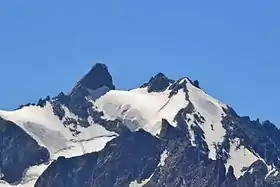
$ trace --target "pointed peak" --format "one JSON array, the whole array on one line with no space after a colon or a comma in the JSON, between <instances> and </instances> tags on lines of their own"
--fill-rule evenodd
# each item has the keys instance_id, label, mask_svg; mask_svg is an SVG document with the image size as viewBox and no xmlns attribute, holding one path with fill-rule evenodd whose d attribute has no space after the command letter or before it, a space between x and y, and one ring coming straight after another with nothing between
<instances>
[{"instance_id":1,"label":"pointed peak","mask_svg":"<svg viewBox=\"0 0 280 187\"><path fill-rule=\"evenodd\" d=\"M96 65L95 63L91 69L91 71L96 70L94 69L102 70L102 69L106 71L108 71L108 66L107 68L106 64L102 63L96 63Z\"/></svg>"},{"instance_id":2,"label":"pointed peak","mask_svg":"<svg viewBox=\"0 0 280 187\"><path fill-rule=\"evenodd\" d=\"M166 75L164 73L161 72L157 73L154 77L154 78L158 77L162 77L168 79Z\"/></svg>"},{"instance_id":3,"label":"pointed peak","mask_svg":"<svg viewBox=\"0 0 280 187\"><path fill-rule=\"evenodd\" d=\"M149 93L150 92L160 92L165 90L170 84L174 82L174 81L170 79L161 72L159 73L157 73L154 77L150 78L149 82L144 84L144 85L141 86L141 88L147 87Z\"/></svg>"},{"instance_id":4,"label":"pointed peak","mask_svg":"<svg viewBox=\"0 0 280 187\"><path fill-rule=\"evenodd\" d=\"M115 89L115 87L113 83L112 77L106 65L102 63L96 63L91 69L76 85L71 92L70 95L76 90L82 87L91 90L95 90L102 87L106 87L110 89L111 90Z\"/></svg>"},{"instance_id":5,"label":"pointed peak","mask_svg":"<svg viewBox=\"0 0 280 187\"><path fill-rule=\"evenodd\" d=\"M174 82L169 88L169 90L174 90L174 89L178 91L179 89L184 88L186 92L187 88L186 84L189 83L193 85L195 87L199 89L201 89L199 83L199 81L197 80L193 81L189 78L187 77L183 77L181 78L176 81L174 81Z\"/></svg>"}]
</instances>

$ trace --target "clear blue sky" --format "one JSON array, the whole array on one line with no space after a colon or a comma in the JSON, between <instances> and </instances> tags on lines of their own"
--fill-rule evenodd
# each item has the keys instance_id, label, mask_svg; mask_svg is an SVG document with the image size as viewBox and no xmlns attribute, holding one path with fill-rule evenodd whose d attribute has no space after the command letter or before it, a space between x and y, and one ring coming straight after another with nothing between
<instances>
[{"instance_id":1,"label":"clear blue sky","mask_svg":"<svg viewBox=\"0 0 280 187\"><path fill-rule=\"evenodd\" d=\"M35 101L41 97L49 95L53 96L60 92L69 90L81 76L87 72L95 62L102 60L107 64L113 76L117 87L127 89L139 86L154 74L160 71L171 77L176 78L187 76L193 79L198 79L205 90L212 95L233 106L239 114L271 120L280 125L280 117L279 112L280 100L279 96L280 88L280 0L239 0L231 1L221 0L217 1L183 0L176 1L158 0L147 0L135 1L127 0L107 1L85 0L81 1L67 0L50 0L46 1L30 0L2 0L0 4L0 79L1 86L0 103L0 109L11 109L25 103Z\"/></svg>"}]
</instances>

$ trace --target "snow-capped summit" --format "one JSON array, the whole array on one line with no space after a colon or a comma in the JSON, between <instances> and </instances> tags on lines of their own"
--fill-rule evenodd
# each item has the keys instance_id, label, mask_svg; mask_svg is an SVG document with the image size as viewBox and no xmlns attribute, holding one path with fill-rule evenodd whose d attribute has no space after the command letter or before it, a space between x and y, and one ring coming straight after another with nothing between
<instances>
[{"instance_id":1,"label":"snow-capped summit","mask_svg":"<svg viewBox=\"0 0 280 187\"><path fill-rule=\"evenodd\" d=\"M204 92L200 87L198 81L193 81L185 77L177 80L171 80L162 73L157 74L142 86L128 91L115 89L111 76L105 64L96 64L77 84L69 94L60 93L57 97L42 99L35 105L25 105L14 111L0 111L0 186L34 187L74 187L78 186L93 187L129 187L133 186L156 187L169 186L182 187L267 187L280 186L280 130L269 121L261 122L259 120L253 121L249 118L239 116L232 108Z\"/></svg>"}]
</instances>

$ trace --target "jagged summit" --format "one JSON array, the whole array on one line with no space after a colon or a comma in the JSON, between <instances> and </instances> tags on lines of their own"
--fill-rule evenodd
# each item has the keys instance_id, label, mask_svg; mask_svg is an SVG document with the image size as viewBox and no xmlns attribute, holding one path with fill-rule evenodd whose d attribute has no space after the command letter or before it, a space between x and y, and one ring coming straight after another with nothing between
<instances>
[{"instance_id":1,"label":"jagged summit","mask_svg":"<svg viewBox=\"0 0 280 187\"><path fill-rule=\"evenodd\" d=\"M95 90L102 87L106 87L110 89L108 90L113 90L115 89L115 85L113 84L113 80L111 74L110 74L106 65L102 63L96 63L91 69L76 85L72 90L70 93L71 96L73 93L74 92L81 87L86 88L90 90Z\"/></svg>"},{"instance_id":2,"label":"jagged summit","mask_svg":"<svg viewBox=\"0 0 280 187\"><path fill-rule=\"evenodd\" d=\"M147 87L147 89L149 93L152 92L160 92L165 90L170 84L174 82L175 81L168 78L162 73L161 72L157 74L148 81L149 82L144 84L140 87L142 88Z\"/></svg>"}]
</instances>

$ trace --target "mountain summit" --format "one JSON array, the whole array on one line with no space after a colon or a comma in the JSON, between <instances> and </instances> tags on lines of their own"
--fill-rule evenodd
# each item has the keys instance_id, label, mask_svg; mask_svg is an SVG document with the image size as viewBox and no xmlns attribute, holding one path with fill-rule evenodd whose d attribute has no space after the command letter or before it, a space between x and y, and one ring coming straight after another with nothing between
<instances>
[{"instance_id":1,"label":"mountain summit","mask_svg":"<svg viewBox=\"0 0 280 187\"><path fill-rule=\"evenodd\" d=\"M252 120L248 117L239 115L232 108L204 92L200 87L198 81L192 81L187 78L171 80L162 73L157 74L141 87L130 90L116 90L107 67L103 64L96 64L77 84L70 93L66 95L62 93L55 97L42 100L36 105L24 105L15 111L0 111L0 187L106 187L239 187L280 187L280 131L275 125L268 121Z\"/></svg>"},{"instance_id":2,"label":"mountain summit","mask_svg":"<svg viewBox=\"0 0 280 187\"><path fill-rule=\"evenodd\" d=\"M149 80L149 82L142 85L141 88L147 87L147 91L150 93L151 92L159 92L163 91L173 82L175 81L168 78L162 73L161 72L157 74Z\"/></svg>"},{"instance_id":3,"label":"mountain summit","mask_svg":"<svg viewBox=\"0 0 280 187\"><path fill-rule=\"evenodd\" d=\"M115 86L114 86L111 74L110 74L106 65L101 63L96 63L91 69L76 85L71 92L70 95L74 92L77 88L82 87L86 88L90 90L95 90L101 87L106 87L110 90L114 90L115 88Z\"/></svg>"}]
</instances>

